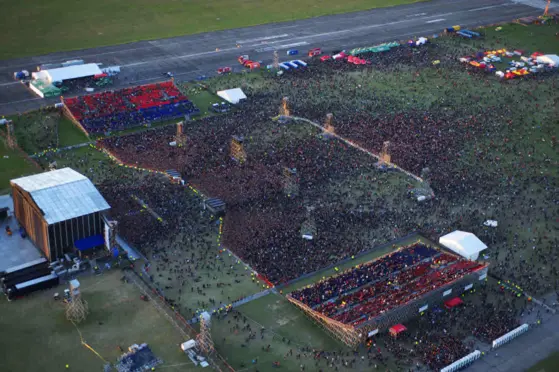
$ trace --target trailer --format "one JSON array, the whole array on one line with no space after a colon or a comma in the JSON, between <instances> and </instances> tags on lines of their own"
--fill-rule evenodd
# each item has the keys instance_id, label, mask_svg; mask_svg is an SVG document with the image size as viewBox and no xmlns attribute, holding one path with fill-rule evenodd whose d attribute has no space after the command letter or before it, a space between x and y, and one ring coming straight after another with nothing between
<instances>
[{"instance_id":1,"label":"trailer","mask_svg":"<svg viewBox=\"0 0 559 372\"><path fill-rule=\"evenodd\" d=\"M16 298L24 296L34 292L40 290L48 289L57 286L59 283L59 276L53 273L52 274L44 276L22 283L16 285L8 289L6 293L8 300L12 300Z\"/></svg>"},{"instance_id":2,"label":"trailer","mask_svg":"<svg viewBox=\"0 0 559 372\"><path fill-rule=\"evenodd\" d=\"M17 284L21 283L40 277L50 274L51 270L49 267L42 267L30 272L24 272L7 280L4 278L1 279L2 288L5 293L8 288L15 286Z\"/></svg>"},{"instance_id":3,"label":"trailer","mask_svg":"<svg viewBox=\"0 0 559 372\"><path fill-rule=\"evenodd\" d=\"M21 275L25 273L32 272L43 267L48 267L49 264L47 259L41 258L36 260L9 268L0 274L0 278L2 278L7 281L17 276Z\"/></svg>"}]
</instances>

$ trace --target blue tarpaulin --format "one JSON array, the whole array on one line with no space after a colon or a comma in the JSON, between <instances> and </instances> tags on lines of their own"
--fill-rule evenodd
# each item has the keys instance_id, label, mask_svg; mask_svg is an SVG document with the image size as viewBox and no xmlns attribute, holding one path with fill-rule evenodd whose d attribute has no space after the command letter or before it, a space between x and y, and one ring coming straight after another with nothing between
<instances>
[{"instance_id":1,"label":"blue tarpaulin","mask_svg":"<svg viewBox=\"0 0 559 372\"><path fill-rule=\"evenodd\" d=\"M83 251L103 245L104 245L104 238L102 234L98 234L100 235L96 235L81 239L75 241L74 244L77 250L82 251Z\"/></svg>"}]
</instances>

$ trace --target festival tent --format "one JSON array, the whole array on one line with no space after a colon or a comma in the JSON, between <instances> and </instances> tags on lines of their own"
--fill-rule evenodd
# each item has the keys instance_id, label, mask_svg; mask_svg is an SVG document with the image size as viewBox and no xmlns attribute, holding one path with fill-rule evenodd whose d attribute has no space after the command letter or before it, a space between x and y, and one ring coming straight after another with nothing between
<instances>
[{"instance_id":1,"label":"festival tent","mask_svg":"<svg viewBox=\"0 0 559 372\"><path fill-rule=\"evenodd\" d=\"M478 238L472 233L457 230L439 238L439 243L445 247L467 259L472 260L477 260L480 252L486 249L488 247Z\"/></svg>"},{"instance_id":2,"label":"festival tent","mask_svg":"<svg viewBox=\"0 0 559 372\"><path fill-rule=\"evenodd\" d=\"M397 324L389 329L390 334L395 337L396 336L401 333L407 330L407 329L404 325L400 324Z\"/></svg>"},{"instance_id":3,"label":"festival tent","mask_svg":"<svg viewBox=\"0 0 559 372\"><path fill-rule=\"evenodd\" d=\"M89 64L77 65L59 68L51 69L45 71L46 75L46 79L51 83L56 82L62 82L68 80L87 77L98 75L103 73L102 72L96 63L90 63Z\"/></svg>"},{"instance_id":4,"label":"festival tent","mask_svg":"<svg viewBox=\"0 0 559 372\"><path fill-rule=\"evenodd\" d=\"M464 303L463 302L459 297L456 297L444 302L444 304L447 309L450 309L458 306Z\"/></svg>"},{"instance_id":5,"label":"festival tent","mask_svg":"<svg viewBox=\"0 0 559 372\"><path fill-rule=\"evenodd\" d=\"M559 56L555 55L547 54L548 55L537 56L536 59L537 63L546 64L557 67L559 66Z\"/></svg>"},{"instance_id":6,"label":"festival tent","mask_svg":"<svg viewBox=\"0 0 559 372\"><path fill-rule=\"evenodd\" d=\"M217 95L232 104L236 104L240 102L242 100L246 99L247 97L243 91L239 88L235 88L233 89L223 90L217 92Z\"/></svg>"}]
</instances>

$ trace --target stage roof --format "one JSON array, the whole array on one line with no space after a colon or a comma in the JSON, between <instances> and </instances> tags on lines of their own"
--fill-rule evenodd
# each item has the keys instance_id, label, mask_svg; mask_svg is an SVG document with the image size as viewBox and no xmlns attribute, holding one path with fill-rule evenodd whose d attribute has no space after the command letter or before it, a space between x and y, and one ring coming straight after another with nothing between
<instances>
[{"instance_id":1,"label":"stage roof","mask_svg":"<svg viewBox=\"0 0 559 372\"><path fill-rule=\"evenodd\" d=\"M37 205L43 212L45 221L50 225L63 221L93 213L108 210L110 207L103 197L88 178L70 168L61 169L21 178L11 180L11 182L30 194Z\"/></svg>"},{"instance_id":2,"label":"stage roof","mask_svg":"<svg viewBox=\"0 0 559 372\"><path fill-rule=\"evenodd\" d=\"M440 244L465 258L472 260L477 260L480 252L486 249L488 247L478 238L472 233L457 230L449 234L443 236L438 239Z\"/></svg>"},{"instance_id":3,"label":"stage roof","mask_svg":"<svg viewBox=\"0 0 559 372\"><path fill-rule=\"evenodd\" d=\"M77 65L65 67L46 70L47 79L51 82L63 81L73 79L87 77L92 76L103 73L100 69L97 64L93 63L88 63L90 64Z\"/></svg>"},{"instance_id":4,"label":"stage roof","mask_svg":"<svg viewBox=\"0 0 559 372\"><path fill-rule=\"evenodd\" d=\"M233 88L235 89L231 89L219 91L217 93L218 96L224 99L230 103L235 104L239 103L242 100L247 98L247 97L243 91L239 88Z\"/></svg>"}]
</instances>

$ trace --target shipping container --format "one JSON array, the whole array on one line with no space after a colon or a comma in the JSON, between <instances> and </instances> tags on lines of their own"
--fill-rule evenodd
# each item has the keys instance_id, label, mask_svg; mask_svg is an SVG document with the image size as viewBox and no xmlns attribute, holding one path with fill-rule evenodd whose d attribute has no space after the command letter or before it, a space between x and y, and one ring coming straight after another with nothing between
<instances>
[{"instance_id":1,"label":"shipping container","mask_svg":"<svg viewBox=\"0 0 559 372\"><path fill-rule=\"evenodd\" d=\"M41 277L22 283L16 285L8 289L6 295L7 293L8 300L12 300L18 297L24 296L39 290L43 290L57 286L59 283L59 278L55 273Z\"/></svg>"},{"instance_id":2,"label":"shipping container","mask_svg":"<svg viewBox=\"0 0 559 372\"><path fill-rule=\"evenodd\" d=\"M42 258L23 264L9 268L0 274L0 278L2 278L5 280L10 280L14 277L28 272L32 272L40 268L44 267L48 267L48 262L46 258Z\"/></svg>"},{"instance_id":3,"label":"shipping container","mask_svg":"<svg viewBox=\"0 0 559 372\"><path fill-rule=\"evenodd\" d=\"M21 272L20 274L12 277L7 280L4 278L2 278L2 285L4 292L9 288L21 283L44 276L50 274L51 270L47 267L40 267L30 272L26 271Z\"/></svg>"}]
</instances>

